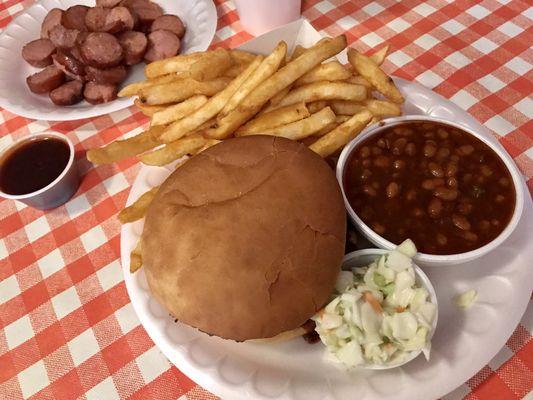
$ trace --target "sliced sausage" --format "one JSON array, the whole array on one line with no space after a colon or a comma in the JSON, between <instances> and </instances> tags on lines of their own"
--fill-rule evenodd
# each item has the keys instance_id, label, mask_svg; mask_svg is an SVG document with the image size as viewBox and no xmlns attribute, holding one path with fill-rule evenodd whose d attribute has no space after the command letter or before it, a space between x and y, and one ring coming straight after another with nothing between
<instances>
[{"instance_id":1,"label":"sliced sausage","mask_svg":"<svg viewBox=\"0 0 533 400\"><path fill-rule=\"evenodd\" d=\"M111 34L103 32L94 32L89 34L80 46L80 52L83 59L87 64L97 68L107 68L115 66L121 62L123 54L122 48L116 38Z\"/></svg>"},{"instance_id":2,"label":"sliced sausage","mask_svg":"<svg viewBox=\"0 0 533 400\"><path fill-rule=\"evenodd\" d=\"M85 21L85 16L89 9L89 7L81 5L76 5L71 7L70 7L64 12L61 20L61 24L66 28L71 29L76 29L80 31L86 30Z\"/></svg>"},{"instance_id":3,"label":"sliced sausage","mask_svg":"<svg viewBox=\"0 0 533 400\"><path fill-rule=\"evenodd\" d=\"M174 33L164 30L159 30L153 32L148 35L148 47L144 57L147 62L151 62L167 58L172 57L178 54L180 46L180 40Z\"/></svg>"},{"instance_id":4,"label":"sliced sausage","mask_svg":"<svg viewBox=\"0 0 533 400\"><path fill-rule=\"evenodd\" d=\"M77 103L83 99L83 83L77 80L73 80L63 84L50 92L49 96L53 103L57 105L64 106L72 105Z\"/></svg>"},{"instance_id":5,"label":"sliced sausage","mask_svg":"<svg viewBox=\"0 0 533 400\"><path fill-rule=\"evenodd\" d=\"M123 0L120 4L128 8L132 11L136 13L139 19L139 29L144 32L149 32L151 25L154 21L154 20L163 15L163 11L159 5L148 0Z\"/></svg>"},{"instance_id":6,"label":"sliced sausage","mask_svg":"<svg viewBox=\"0 0 533 400\"><path fill-rule=\"evenodd\" d=\"M88 82L85 87L84 93L83 94L86 101L92 104L99 104L108 102L113 100L117 98L117 86L112 84L108 84L92 82Z\"/></svg>"},{"instance_id":7,"label":"sliced sausage","mask_svg":"<svg viewBox=\"0 0 533 400\"><path fill-rule=\"evenodd\" d=\"M110 11L108 8L100 7L94 7L89 9L85 16L85 24L88 30L95 32L101 32L106 30L106 19Z\"/></svg>"},{"instance_id":8,"label":"sliced sausage","mask_svg":"<svg viewBox=\"0 0 533 400\"><path fill-rule=\"evenodd\" d=\"M161 30L165 30L173 32L176 35L181 39L185 33L185 28L180 18L175 15L166 14L161 16L154 20L151 26L151 31Z\"/></svg>"},{"instance_id":9,"label":"sliced sausage","mask_svg":"<svg viewBox=\"0 0 533 400\"><path fill-rule=\"evenodd\" d=\"M127 70L125 66L121 65L106 69L100 69L89 66L85 67L86 77L87 81L92 81L98 83L115 84L119 84L126 78L127 74Z\"/></svg>"},{"instance_id":10,"label":"sliced sausage","mask_svg":"<svg viewBox=\"0 0 533 400\"><path fill-rule=\"evenodd\" d=\"M41 27L41 38L49 38L50 31L56 26L61 24L62 15L64 11L58 8L53 8L55 9L50 10L43 21Z\"/></svg>"},{"instance_id":11,"label":"sliced sausage","mask_svg":"<svg viewBox=\"0 0 533 400\"><path fill-rule=\"evenodd\" d=\"M114 34L123 31L127 30L131 30L135 27L137 20L137 15L125 7L119 6L120 7L115 7L110 10L106 17L105 27L104 31Z\"/></svg>"},{"instance_id":12,"label":"sliced sausage","mask_svg":"<svg viewBox=\"0 0 533 400\"><path fill-rule=\"evenodd\" d=\"M68 29L60 25L58 25L51 29L49 36L51 40L55 47L62 49L70 49L76 45L78 34L79 36L80 31L76 29Z\"/></svg>"},{"instance_id":13,"label":"sliced sausage","mask_svg":"<svg viewBox=\"0 0 533 400\"><path fill-rule=\"evenodd\" d=\"M119 42L123 49L124 53L124 58L123 62L127 65L133 65L139 63L144 57L146 50L148 42L145 34L141 32L133 31L126 31L119 35L118 38Z\"/></svg>"},{"instance_id":14,"label":"sliced sausage","mask_svg":"<svg viewBox=\"0 0 533 400\"><path fill-rule=\"evenodd\" d=\"M51 65L38 72L27 77L26 81L29 88L33 93L42 94L47 93L63 84L65 80L65 74L59 69L55 65Z\"/></svg>"},{"instance_id":15,"label":"sliced sausage","mask_svg":"<svg viewBox=\"0 0 533 400\"><path fill-rule=\"evenodd\" d=\"M96 0L96 5L97 7L101 7L112 8L118 5L121 1L122 0Z\"/></svg>"},{"instance_id":16,"label":"sliced sausage","mask_svg":"<svg viewBox=\"0 0 533 400\"><path fill-rule=\"evenodd\" d=\"M52 64L52 55L55 53L56 49L54 45L51 40L47 39L37 39L26 44L22 49L22 56L24 60L28 62L31 66L42 68Z\"/></svg>"},{"instance_id":17,"label":"sliced sausage","mask_svg":"<svg viewBox=\"0 0 533 400\"><path fill-rule=\"evenodd\" d=\"M85 65L74 57L68 52L58 51L53 57L54 65L65 73L69 77L73 79L78 80L83 82L85 79Z\"/></svg>"}]
</instances>

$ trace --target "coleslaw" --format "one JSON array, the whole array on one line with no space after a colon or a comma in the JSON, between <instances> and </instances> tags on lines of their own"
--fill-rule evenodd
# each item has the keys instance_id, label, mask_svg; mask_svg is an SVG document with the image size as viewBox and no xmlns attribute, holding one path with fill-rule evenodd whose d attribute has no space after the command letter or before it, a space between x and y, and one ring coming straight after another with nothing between
<instances>
[{"instance_id":1,"label":"coleslaw","mask_svg":"<svg viewBox=\"0 0 533 400\"><path fill-rule=\"evenodd\" d=\"M365 267L354 268L350 271L341 271L336 283L334 297L329 304L313 317L321 340L326 346L331 359L349 368L371 364L384 365L400 364L412 352L422 350L429 360L431 326L436 314L436 305L430 301L428 291L416 283L412 259L416 254L414 243L408 239L391 252L383 255Z\"/></svg>"}]
</instances>

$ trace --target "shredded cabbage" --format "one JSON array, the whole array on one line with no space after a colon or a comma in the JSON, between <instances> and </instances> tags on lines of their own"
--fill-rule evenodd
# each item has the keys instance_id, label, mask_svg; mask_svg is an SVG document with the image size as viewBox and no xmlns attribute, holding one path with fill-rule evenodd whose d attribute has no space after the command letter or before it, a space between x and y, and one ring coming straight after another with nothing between
<instances>
[{"instance_id":1,"label":"shredded cabbage","mask_svg":"<svg viewBox=\"0 0 533 400\"><path fill-rule=\"evenodd\" d=\"M334 299L320 312L313 317L322 342L326 345L330 358L347 367L369 364L387 365L397 363L406 358L410 352L422 350L428 359L430 346L428 337L436 312L436 306L430 302L428 291L416 284L412 258L416 253L416 248L411 240L407 240L395 249L367 266L354 268L350 271L342 271L338 277Z\"/></svg>"},{"instance_id":2,"label":"shredded cabbage","mask_svg":"<svg viewBox=\"0 0 533 400\"><path fill-rule=\"evenodd\" d=\"M465 309L469 307L477 298L477 291L473 289L471 289L455 297L455 304L459 307Z\"/></svg>"}]
</instances>

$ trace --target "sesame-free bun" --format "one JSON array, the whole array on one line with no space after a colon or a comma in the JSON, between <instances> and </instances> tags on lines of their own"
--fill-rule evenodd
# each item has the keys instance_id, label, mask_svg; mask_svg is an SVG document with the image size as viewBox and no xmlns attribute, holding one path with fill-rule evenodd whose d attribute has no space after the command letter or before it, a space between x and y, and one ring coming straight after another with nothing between
<instances>
[{"instance_id":1,"label":"sesame-free bun","mask_svg":"<svg viewBox=\"0 0 533 400\"><path fill-rule=\"evenodd\" d=\"M160 187L147 212L142 239L142 256L148 283L153 295L178 320L210 334L239 341L272 337L302 325L326 303L333 290L344 253L346 220L342 196L333 171L319 156L298 142L269 136L248 136L227 140L196 155L175 171Z\"/></svg>"}]
</instances>

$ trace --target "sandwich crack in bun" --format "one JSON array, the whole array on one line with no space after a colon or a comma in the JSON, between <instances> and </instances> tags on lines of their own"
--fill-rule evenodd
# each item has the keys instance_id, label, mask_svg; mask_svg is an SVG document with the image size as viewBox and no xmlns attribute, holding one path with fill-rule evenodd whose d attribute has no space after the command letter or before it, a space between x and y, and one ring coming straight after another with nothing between
<instances>
[{"instance_id":1,"label":"sandwich crack in bun","mask_svg":"<svg viewBox=\"0 0 533 400\"><path fill-rule=\"evenodd\" d=\"M346 228L346 219L342 196L333 172L322 158L299 143L287 139L262 135L230 139L205 150L180 167L162 184L148 210L142 237L142 253L148 284L154 296L178 320L209 334L240 341L273 337L301 326L327 302L333 290L344 252Z\"/></svg>"}]
</instances>

